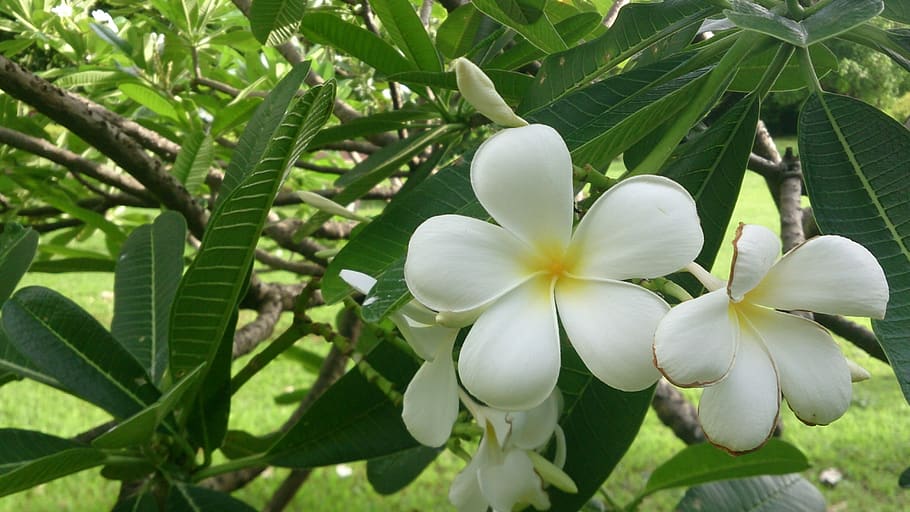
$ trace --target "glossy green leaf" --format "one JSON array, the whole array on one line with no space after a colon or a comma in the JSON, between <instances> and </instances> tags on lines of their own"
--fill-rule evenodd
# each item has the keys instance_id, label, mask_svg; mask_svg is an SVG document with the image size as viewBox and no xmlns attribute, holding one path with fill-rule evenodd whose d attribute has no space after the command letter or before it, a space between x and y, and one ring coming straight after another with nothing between
<instances>
[{"instance_id":1,"label":"glossy green leaf","mask_svg":"<svg viewBox=\"0 0 910 512\"><path fill-rule=\"evenodd\" d=\"M738 67L737 72L727 90L734 92L751 92L757 86L775 55L779 45L775 45L748 58ZM793 54L770 90L775 92L799 90L806 86L797 55ZM822 78L838 67L837 56L822 44L817 44L808 48L816 75Z\"/></svg>"},{"instance_id":2,"label":"glossy green leaf","mask_svg":"<svg viewBox=\"0 0 910 512\"><path fill-rule=\"evenodd\" d=\"M871 106L849 97L824 93L814 95L803 105L799 120L799 145L802 168L816 220L823 233L842 235L863 245L874 254L885 271L891 293L885 320L873 320L873 327L895 373L905 397L910 401L910 346L907 342L907 334L910 330L910 203L907 199L910 189L906 175L910 162L910 132L895 120Z\"/></svg>"},{"instance_id":3,"label":"glossy green leaf","mask_svg":"<svg viewBox=\"0 0 910 512\"><path fill-rule=\"evenodd\" d=\"M105 272L109 273L115 271L116 262L111 259L88 258L82 257L75 257L73 258L66 258L34 261L30 268L30 272L43 273L62 273L85 272Z\"/></svg>"},{"instance_id":4,"label":"glossy green leaf","mask_svg":"<svg viewBox=\"0 0 910 512\"><path fill-rule=\"evenodd\" d=\"M512 70L544 57L546 54L526 40L519 40L507 50L492 58L487 64L488 68ZM575 43L599 26L603 18L598 12L583 12L560 21L555 24L555 28L565 42L570 45Z\"/></svg>"},{"instance_id":5,"label":"glossy green leaf","mask_svg":"<svg viewBox=\"0 0 910 512\"><path fill-rule=\"evenodd\" d=\"M718 11L717 7L706 2L695 0L683 0L654 3L630 4L623 7L613 26L602 35L569 50L552 55L545 60L534 83L518 109L519 114L524 114L540 108L588 84L608 71L649 46L692 25L699 25L709 15Z\"/></svg>"},{"instance_id":6,"label":"glossy green leaf","mask_svg":"<svg viewBox=\"0 0 910 512\"><path fill-rule=\"evenodd\" d=\"M42 287L28 287L20 290L4 304L2 312L3 327L12 345L38 368L58 381L70 392L106 410L118 418L127 418L156 401L160 395L150 381L148 374L132 355L115 340L112 335L87 312L59 293Z\"/></svg>"},{"instance_id":7,"label":"glossy green leaf","mask_svg":"<svg viewBox=\"0 0 910 512\"><path fill-rule=\"evenodd\" d=\"M69 440L33 431L16 429L0 429L0 496L4 496L25 490L61 477L101 465L107 457L103 452Z\"/></svg>"},{"instance_id":8,"label":"glossy green leaf","mask_svg":"<svg viewBox=\"0 0 910 512\"><path fill-rule=\"evenodd\" d=\"M28 269L37 250L39 238L38 233L34 230L10 223L11 224L0 224L0 306L10 296L21 278Z\"/></svg>"},{"instance_id":9,"label":"glossy green leaf","mask_svg":"<svg viewBox=\"0 0 910 512\"><path fill-rule=\"evenodd\" d=\"M420 475L426 467L434 461L443 449L420 445L413 448L380 458L370 459L367 463L367 478L374 490L379 494L386 495L395 493L406 487Z\"/></svg>"},{"instance_id":10,"label":"glossy green leaf","mask_svg":"<svg viewBox=\"0 0 910 512\"><path fill-rule=\"evenodd\" d=\"M577 486L578 492L572 495L553 488L548 489L551 500L551 510L555 512L573 512L579 510L594 495L616 466L634 440L649 408L654 388L632 393L619 391L611 388L590 374L584 364L572 349L564 348L562 355L562 368L558 386L563 394L565 405L560 424L565 433L567 445L565 472L571 477Z\"/></svg>"},{"instance_id":11,"label":"glossy green leaf","mask_svg":"<svg viewBox=\"0 0 910 512\"><path fill-rule=\"evenodd\" d=\"M52 377L44 372L28 359L17 351L8 338L0 323L0 378L4 383L19 377L31 379L53 387L62 388L61 384Z\"/></svg>"},{"instance_id":12,"label":"glossy green leaf","mask_svg":"<svg viewBox=\"0 0 910 512\"><path fill-rule=\"evenodd\" d=\"M524 95L533 80L530 76L521 73L503 70L489 69L484 71L494 84L498 93L508 102L518 102ZM391 75L388 79L411 85L424 85L440 89L457 90L457 82L454 72L421 72L408 72Z\"/></svg>"},{"instance_id":13,"label":"glossy green leaf","mask_svg":"<svg viewBox=\"0 0 910 512\"><path fill-rule=\"evenodd\" d=\"M123 82L127 80L134 80L135 78L125 72L98 69L92 70L80 71L66 74L53 81L58 87L67 88L106 85L115 85Z\"/></svg>"},{"instance_id":14,"label":"glossy green leaf","mask_svg":"<svg viewBox=\"0 0 910 512\"><path fill-rule=\"evenodd\" d=\"M707 442L688 446L659 466L652 472L641 495L646 496L663 489L696 485L712 481L766 475L778 475L802 471L810 467L808 460L798 448L778 439L770 439L767 444L757 451L735 457Z\"/></svg>"},{"instance_id":15,"label":"glossy green leaf","mask_svg":"<svg viewBox=\"0 0 910 512\"><path fill-rule=\"evenodd\" d=\"M449 13L438 29L436 35L437 46L442 54L451 60L465 55L478 44L492 34L497 28L496 23L480 11L471 3L466 3Z\"/></svg>"},{"instance_id":16,"label":"glossy green leaf","mask_svg":"<svg viewBox=\"0 0 910 512\"><path fill-rule=\"evenodd\" d=\"M383 27L398 47L419 69L427 71L442 71L442 64L434 46L412 4L409 0L370 0L370 5L382 23Z\"/></svg>"},{"instance_id":17,"label":"glossy green leaf","mask_svg":"<svg viewBox=\"0 0 910 512\"><path fill-rule=\"evenodd\" d=\"M884 8L881 14L882 17L905 24L910 23L910 1L906 0L884 0Z\"/></svg>"},{"instance_id":18,"label":"glossy green leaf","mask_svg":"<svg viewBox=\"0 0 910 512\"><path fill-rule=\"evenodd\" d=\"M305 11L306 4L305 0L253 0L249 8L248 16L252 33L261 43L273 46L280 45L295 35Z\"/></svg>"},{"instance_id":19,"label":"glossy green leaf","mask_svg":"<svg viewBox=\"0 0 910 512\"><path fill-rule=\"evenodd\" d=\"M174 120L179 120L178 112L169 99L153 88L137 82L126 82L117 86L123 94L127 97L158 115L170 118Z\"/></svg>"},{"instance_id":20,"label":"glossy green leaf","mask_svg":"<svg viewBox=\"0 0 910 512\"><path fill-rule=\"evenodd\" d=\"M256 512L254 508L228 494L201 487L180 483L176 483L170 487L165 506L167 512Z\"/></svg>"},{"instance_id":21,"label":"glossy green leaf","mask_svg":"<svg viewBox=\"0 0 910 512\"><path fill-rule=\"evenodd\" d=\"M129 351L143 366L156 383L161 381L168 362L168 325L172 304L183 270L183 257L186 233L186 222L178 212L168 211L158 216L153 223L136 228L125 243L117 263L114 285L115 303L111 331L115 339Z\"/></svg>"},{"instance_id":22,"label":"glossy green leaf","mask_svg":"<svg viewBox=\"0 0 910 512\"><path fill-rule=\"evenodd\" d=\"M724 11L728 19L741 28L765 34L799 47L806 47L848 31L876 16L883 10L882 0L833 0L811 15L801 21L796 21L785 17L762 6L747 0L731 0L732 8Z\"/></svg>"},{"instance_id":23,"label":"glossy green leaf","mask_svg":"<svg viewBox=\"0 0 910 512\"><path fill-rule=\"evenodd\" d=\"M305 15L301 24L301 30L306 37L315 43L328 45L346 53L374 68L380 73L387 75L417 69L412 64L390 45L379 37L363 28L343 20L335 14L321 11L311 11Z\"/></svg>"},{"instance_id":24,"label":"glossy green leaf","mask_svg":"<svg viewBox=\"0 0 910 512\"><path fill-rule=\"evenodd\" d=\"M309 61L305 61L292 69L275 87L268 96L259 106L246 126L233 153L220 189L216 207L253 171L261 160L268 145L307 74L310 67Z\"/></svg>"},{"instance_id":25,"label":"glossy green leaf","mask_svg":"<svg viewBox=\"0 0 910 512\"><path fill-rule=\"evenodd\" d=\"M181 282L173 303L169 334L170 368L176 380L201 363L210 364L214 358L246 280L246 272L252 263L256 244L274 198L286 173L296 161L313 136L329 117L333 104L335 87L333 81L321 86L312 88L294 104L283 118L277 129L264 131L260 136L272 135L257 164L250 170L239 168L236 188L219 202L207 226L200 250Z\"/></svg>"},{"instance_id":26,"label":"glossy green leaf","mask_svg":"<svg viewBox=\"0 0 910 512\"><path fill-rule=\"evenodd\" d=\"M739 193L754 138L761 105L756 96L750 95L740 100L706 130L677 148L660 173L682 184L695 199L705 241L701 252L696 261L705 268L711 268L727 230Z\"/></svg>"},{"instance_id":27,"label":"glossy green leaf","mask_svg":"<svg viewBox=\"0 0 910 512\"><path fill-rule=\"evenodd\" d=\"M281 467L306 468L389 455L416 447L418 443L408 433L401 419L401 409L375 384L376 376L364 375L362 367L358 366L351 370L321 396L300 419L268 452L269 463ZM418 367L412 358L390 343L380 343L366 357L367 363L394 386L397 393L402 393Z\"/></svg>"},{"instance_id":28,"label":"glossy green leaf","mask_svg":"<svg viewBox=\"0 0 910 512\"><path fill-rule=\"evenodd\" d=\"M520 11L532 12L534 3L541 3L531 0L474 0L473 3L476 8L491 18L513 29L537 47L548 53L552 53L567 49L567 45L546 15L542 13L532 22L528 22L529 17L520 15ZM531 7L530 9L511 9L510 5L520 4ZM524 22L518 22L511 16L519 16ZM505 5L510 11L503 10L500 4Z\"/></svg>"},{"instance_id":29,"label":"glossy green leaf","mask_svg":"<svg viewBox=\"0 0 910 512\"><path fill-rule=\"evenodd\" d=\"M203 376L186 421L187 435L188 439L194 446L202 448L206 453L210 453L223 444L228 428L231 406L231 367L233 348L233 343L239 312L236 305L230 315L229 323L218 346L218 350L210 364L207 372ZM244 274L249 276L251 272L247 270Z\"/></svg>"},{"instance_id":30,"label":"glossy green leaf","mask_svg":"<svg viewBox=\"0 0 910 512\"><path fill-rule=\"evenodd\" d=\"M414 121L436 119L435 115L424 111L416 110L394 110L396 111L383 112L357 118L346 123L324 128L312 139L308 150L321 147L329 143L358 138L386 132L394 132L402 127L407 127L409 122Z\"/></svg>"},{"instance_id":31,"label":"glossy green leaf","mask_svg":"<svg viewBox=\"0 0 910 512\"><path fill-rule=\"evenodd\" d=\"M762 476L736 480L730 480L711 483L689 489L676 508L676 512L702 512L708 510L715 510L727 512L826 512L825 496L807 480L798 474L779 476Z\"/></svg>"},{"instance_id":32,"label":"glossy green leaf","mask_svg":"<svg viewBox=\"0 0 910 512\"><path fill-rule=\"evenodd\" d=\"M205 178L214 159L214 149L212 135L197 130L187 135L182 142L180 151L172 169L172 174L193 195L199 194Z\"/></svg>"},{"instance_id":33,"label":"glossy green leaf","mask_svg":"<svg viewBox=\"0 0 910 512\"><path fill-rule=\"evenodd\" d=\"M235 430L228 430L225 437L224 442L220 450L225 456L231 459L239 458L263 453L269 450L278 438L280 433L277 432L263 436L255 436L245 431Z\"/></svg>"},{"instance_id":34,"label":"glossy green leaf","mask_svg":"<svg viewBox=\"0 0 910 512\"><path fill-rule=\"evenodd\" d=\"M546 0L494 0L496 5L514 22L521 25L527 25L535 23L540 17L544 15L544 8L546 4Z\"/></svg>"}]
</instances>

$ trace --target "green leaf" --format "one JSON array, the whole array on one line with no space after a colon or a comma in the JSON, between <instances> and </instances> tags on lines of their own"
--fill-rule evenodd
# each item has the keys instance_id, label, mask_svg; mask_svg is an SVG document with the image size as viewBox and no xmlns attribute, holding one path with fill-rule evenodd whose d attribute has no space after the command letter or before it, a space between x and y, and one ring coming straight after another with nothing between
<instances>
[{"instance_id":1,"label":"green leaf","mask_svg":"<svg viewBox=\"0 0 910 512\"><path fill-rule=\"evenodd\" d=\"M408 433L401 419L401 409L375 384L376 376L367 376L360 365L351 370L321 396L300 419L269 451L267 457L270 464L282 467L305 468L379 457L415 448L418 444ZM413 358L390 343L380 343L365 357L369 366L391 382L398 394L404 390L417 368Z\"/></svg>"},{"instance_id":2,"label":"green leaf","mask_svg":"<svg viewBox=\"0 0 910 512\"><path fill-rule=\"evenodd\" d=\"M267 147L308 72L310 67L308 60L295 67L280 81L256 110L238 141L220 189L216 207L253 171L262 158Z\"/></svg>"},{"instance_id":3,"label":"green leaf","mask_svg":"<svg viewBox=\"0 0 910 512\"><path fill-rule=\"evenodd\" d=\"M55 187L34 188L27 187L49 205L83 222L87 225L101 231L105 234L109 251L112 255L116 255L125 241L126 236L120 227L108 220L100 213L81 207L65 192Z\"/></svg>"},{"instance_id":4,"label":"green leaf","mask_svg":"<svg viewBox=\"0 0 910 512\"><path fill-rule=\"evenodd\" d=\"M611 388L590 374L584 364L573 350L566 348L562 354L562 367L558 387L563 393L565 408L560 423L567 439L565 472L573 479L578 489L577 494L569 494L553 488L549 490L553 512L578 511L600 487L608 477L634 440L649 408L654 387L634 393L622 392Z\"/></svg>"},{"instance_id":5,"label":"green leaf","mask_svg":"<svg viewBox=\"0 0 910 512\"><path fill-rule=\"evenodd\" d=\"M198 194L214 158L213 139L211 135L199 130L188 134L184 139L179 153L172 169L172 173L177 180L184 185L189 192L194 195Z\"/></svg>"},{"instance_id":6,"label":"green leaf","mask_svg":"<svg viewBox=\"0 0 910 512\"><path fill-rule=\"evenodd\" d=\"M229 430L226 434L223 444L220 450L228 459L233 459L261 454L269 450L277 439L279 433L275 432L264 436L255 436L247 432L238 430Z\"/></svg>"},{"instance_id":7,"label":"green leaf","mask_svg":"<svg viewBox=\"0 0 910 512\"><path fill-rule=\"evenodd\" d=\"M328 82L322 86L313 87L293 105L276 130L263 130L262 136L272 136L259 161L251 170L238 168L236 188L220 200L207 226L200 250L181 281L172 308L169 339L170 369L177 380L200 363L210 364L214 358L246 280L258 239L272 203L286 173L297 160L306 146L331 113L335 91L334 82Z\"/></svg>"},{"instance_id":8,"label":"green leaf","mask_svg":"<svg viewBox=\"0 0 910 512\"><path fill-rule=\"evenodd\" d=\"M210 453L222 445L227 432L231 406L231 367L233 348L233 341L239 314L236 305L231 314L227 329L224 331L222 340L218 345L218 351L209 365L209 370L203 377L186 422L189 441L195 446L202 448L206 453ZM248 277L251 273L251 269L244 272Z\"/></svg>"},{"instance_id":9,"label":"green leaf","mask_svg":"<svg viewBox=\"0 0 910 512\"><path fill-rule=\"evenodd\" d=\"M466 3L449 13L438 29L436 35L437 46L442 54L451 60L465 55L478 44L492 34L496 29L496 23L480 11L471 3Z\"/></svg>"},{"instance_id":10,"label":"green leaf","mask_svg":"<svg viewBox=\"0 0 910 512\"><path fill-rule=\"evenodd\" d=\"M103 452L72 441L34 431L15 429L0 429L0 496L4 496L28 489L64 476L101 465L107 457Z\"/></svg>"},{"instance_id":11,"label":"green leaf","mask_svg":"<svg viewBox=\"0 0 910 512\"><path fill-rule=\"evenodd\" d=\"M248 18L250 22L251 31L259 42L272 46L276 46L285 42L296 34L301 20L304 15L306 4L305 0L253 0L250 5Z\"/></svg>"},{"instance_id":12,"label":"green leaf","mask_svg":"<svg viewBox=\"0 0 910 512\"><path fill-rule=\"evenodd\" d=\"M882 17L895 21L906 24L910 23L910 1L904 0L884 0L884 9L881 14Z\"/></svg>"},{"instance_id":13,"label":"green leaf","mask_svg":"<svg viewBox=\"0 0 910 512\"><path fill-rule=\"evenodd\" d=\"M775 55L779 45L775 45L767 49L749 57L738 67L736 75L728 87L728 91L749 93L755 89ZM793 54L770 90L773 92L790 91L798 90L806 87L797 55ZM817 44L808 48L816 75L822 78L838 67L837 58L824 44Z\"/></svg>"},{"instance_id":14,"label":"green leaf","mask_svg":"<svg viewBox=\"0 0 910 512\"><path fill-rule=\"evenodd\" d=\"M905 489L910 488L910 468L908 468L902 472L899 478L899 483L898 481L900 487Z\"/></svg>"},{"instance_id":15,"label":"green leaf","mask_svg":"<svg viewBox=\"0 0 910 512\"><path fill-rule=\"evenodd\" d=\"M186 222L178 212L168 211L158 216L153 224L140 226L133 231L124 245L116 266L114 286L115 297L114 312L111 329L113 336L144 366L155 383L160 382L167 366L168 354L168 325L172 305L183 270L183 257L186 233Z\"/></svg>"},{"instance_id":16,"label":"green leaf","mask_svg":"<svg viewBox=\"0 0 910 512\"><path fill-rule=\"evenodd\" d=\"M506 51L492 58L486 65L492 69L505 69L509 70L516 69L533 61L544 57L545 53L526 40L519 40ZM600 25L602 18L597 12L584 12L569 17L556 23L555 27L565 42L570 45L578 41Z\"/></svg>"},{"instance_id":17,"label":"green leaf","mask_svg":"<svg viewBox=\"0 0 910 512\"><path fill-rule=\"evenodd\" d=\"M63 273L86 272L114 272L116 263L111 259L102 259L91 257L75 257L50 260L44 260L34 261L29 270L38 273Z\"/></svg>"},{"instance_id":18,"label":"green leaf","mask_svg":"<svg viewBox=\"0 0 910 512\"><path fill-rule=\"evenodd\" d=\"M808 481L798 474L779 476L762 476L736 480L729 480L707 484L689 489L676 508L676 512L702 512L708 510L722 510L726 512L825 512L826 508L824 496Z\"/></svg>"},{"instance_id":19,"label":"green leaf","mask_svg":"<svg viewBox=\"0 0 910 512\"><path fill-rule=\"evenodd\" d=\"M534 83L518 109L518 113L522 115L544 106L588 84L606 72L649 46L694 24L700 24L708 16L718 11L716 6L697 0L684 0L655 3L630 4L623 7L613 26L602 35L567 51L549 56L543 63Z\"/></svg>"},{"instance_id":20,"label":"green leaf","mask_svg":"<svg viewBox=\"0 0 910 512\"><path fill-rule=\"evenodd\" d=\"M776 475L799 472L810 467L808 460L798 448L778 439L770 439L767 444L757 451L739 456L733 456L714 446L707 443L702 443L688 446L655 469L651 474L641 495L643 497L664 489L696 485L713 481L764 475Z\"/></svg>"},{"instance_id":21,"label":"green leaf","mask_svg":"<svg viewBox=\"0 0 910 512\"><path fill-rule=\"evenodd\" d=\"M65 297L52 290L40 287L28 287L20 290L4 304L2 312L3 327L13 346L46 374L56 379L70 392L106 410L118 418L129 417L157 400L160 396L142 366L90 314Z\"/></svg>"},{"instance_id":22,"label":"green leaf","mask_svg":"<svg viewBox=\"0 0 910 512\"><path fill-rule=\"evenodd\" d=\"M256 512L253 507L227 494L205 488L179 483L171 485L164 509L170 512Z\"/></svg>"},{"instance_id":23,"label":"green leaf","mask_svg":"<svg viewBox=\"0 0 910 512\"><path fill-rule=\"evenodd\" d=\"M66 74L54 80L54 84L62 88L70 88L90 86L109 85L115 85L123 82L127 80L134 80L134 77L126 73L119 71L97 69L70 73Z\"/></svg>"},{"instance_id":24,"label":"green leaf","mask_svg":"<svg viewBox=\"0 0 910 512\"><path fill-rule=\"evenodd\" d=\"M532 0L474 0L473 3L476 8L491 18L513 29L533 44L545 52L552 53L567 49L566 44L545 13L539 14L534 22L527 22L530 18L526 15L522 16L521 12L532 12L534 3L538 4L542 2ZM529 9L521 8L513 9L509 7L520 3L531 8ZM518 16L524 23L516 21L512 16ZM509 8L508 12L502 9L503 5Z\"/></svg>"},{"instance_id":25,"label":"green leaf","mask_svg":"<svg viewBox=\"0 0 910 512\"><path fill-rule=\"evenodd\" d=\"M379 72L386 75L412 70L416 68L391 46L379 37L363 28L345 21L334 14L328 12L312 11L304 16L301 25L301 30L306 37L315 43L331 46L348 54L374 68Z\"/></svg>"},{"instance_id":26,"label":"green leaf","mask_svg":"<svg viewBox=\"0 0 910 512\"><path fill-rule=\"evenodd\" d=\"M495 4L514 22L521 25L527 25L535 23L540 17L544 15L544 8L546 4L546 0L494 0Z\"/></svg>"},{"instance_id":27,"label":"green leaf","mask_svg":"<svg viewBox=\"0 0 910 512\"><path fill-rule=\"evenodd\" d=\"M21 278L28 269L37 250L39 237L37 232L29 228L22 228L19 224L0 224L0 306L10 296Z\"/></svg>"},{"instance_id":28,"label":"green leaf","mask_svg":"<svg viewBox=\"0 0 910 512\"><path fill-rule=\"evenodd\" d=\"M661 173L683 185L695 199L705 240L702 250L696 261L705 268L711 268L730 221L739 192L754 139L761 104L756 96L750 95L740 100L704 132L677 148L668 161Z\"/></svg>"},{"instance_id":29,"label":"green leaf","mask_svg":"<svg viewBox=\"0 0 910 512\"><path fill-rule=\"evenodd\" d=\"M910 188L906 175L910 162L910 132L895 120L871 106L854 99L829 93L812 95L802 108L799 120L799 146L803 172L816 219L823 233L842 235L863 245L874 254L885 271L891 294L885 320L873 320L873 327L894 371L905 397L910 401L910 347L907 343L907 334L910 330L910 204L907 200Z\"/></svg>"},{"instance_id":30,"label":"green leaf","mask_svg":"<svg viewBox=\"0 0 910 512\"><path fill-rule=\"evenodd\" d=\"M53 387L62 388L61 384L38 368L27 358L17 351L8 338L0 323L0 376L5 382L13 376L28 378Z\"/></svg>"},{"instance_id":31,"label":"green leaf","mask_svg":"<svg viewBox=\"0 0 910 512\"><path fill-rule=\"evenodd\" d=\"M313 138L308 148L310 150L335 142L357 138L380 133L393 132L403 127L407 127L409 121L436 119L434 115L424 111L416 110L397 110L395 111L383 112L357 118L346 123L324 128Z\"/></svg>"},{"instance_id":32,"label":"green leaf","mask_svg":"<svg viewBox=\"0 0 910 512\"><path fill-rule=\"evenodd\" d=\"M123 94L156 114L178 121L179 117L178 112L169 99L164 96L157 90L143 84L135 82L126 82L117 86Z\"/></svg>"},{"instance_id":33,"label":"green leaf","mask_svg":"<svg viewBox=\"0 0 910 512\"><path fill-rule=\"evenodd\" d=\"M884 9L881 0L834 0L800 22L785 17L748 0L732 0L732 8L724 11L727 18L739 27L748 30L762 33L799 47L806 47L848 31L878 15Z\"/></svg>"},{"instance_id":34,"label":"green leaf","mask_svg":"<svg viewBox=\"0 0 910 512\"><path fill-rule=\"evenodd\" d=\"M367 463L367 478L374 490L378 493L384 495L394 494L407 486L421 474L425 468L435 460L442 449L419 445L413 448L380 458L370 459Z\"/></svg>"},{"instance_id":35,"label":"green leaf","mask_svg":"<svg viewBox=\"0 0 910 512\"><path fill-rule=\"evenodd\" d=\"M419 69L427 71L442 71L442 64L433 44L414 8L409 0L370 0L370 5L382 23L383 27L389 34L392 40Z\"/></svg>"},{"instance_id":36,"label":"green leaf","mask_svg":"<svg viewBox=\"0 0 910 512\"><path fill-rule=\"evenodd\" d=\"M497 91L504 99L510 102L517 102L522 98L533 80L530 76L521 73L503 70L489 69L484 71L494 84ZM441 89L457 90L457 82L454 72L431 72L418 71L394 74L387 78L410 85L423 85Z\"/></svg>"},{"instance_id":37,"label":"green leaf","mask_svg":"<svg viewBox=\"0 0 910 512\"><path fill-rule=\"evenodd\" d=\"M118 502L111 512L159 512L158 504L153 494L149 492L145 492L143 493L123 501Z\"/></svg>"}]
</instances>

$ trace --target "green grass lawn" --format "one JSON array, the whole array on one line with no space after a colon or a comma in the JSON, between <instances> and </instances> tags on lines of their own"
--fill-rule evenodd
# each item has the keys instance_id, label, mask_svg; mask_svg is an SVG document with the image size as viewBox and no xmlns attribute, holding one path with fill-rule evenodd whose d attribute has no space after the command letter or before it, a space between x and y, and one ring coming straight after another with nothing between
<instances>
[{"instance_id":1,"label":"green grass lawn","mask_svg":"<svg viewBox=\"0 0 910 512\"><path fill-rule=\"evenodd\" d=\"M814 466L803 475L817 485L820 470L834 466L844 473L845 479L833 489L821 487L831 511L894 511L906 508L910 496L897 487L897 476L910 462L910 444L907 439L910 412L890 368L844 343L845 353L873 373L872 380L854 385L854 404L844 417L828 427L806 427L787 410L783 410L784 438L804 451ZM288 510L324 512L340 510L375 511L448 510L448 486L464 463L446 452L414 484L399 494L387 497L377 495L367 483L364 463L317 469ZM62 436L71 436L107 420L106 414L58 391L29 382L14 382L0 388L0 426L34 429ZM264 434L282 424L292 407L275 405L273 396L306 384L311 377L289 358L279 358L269 371L257 375L235 397L231 427ZM102 478L95 469L0 500L0 512L70 510L109 510L116 497L117 485ZM684 446L650 412L638 438L603 488L616 502L625 503L642 487L652 469ZM112 312L112 275L102 274L50 275L29 274L22 285L39 284L61 290L109 326ZM761 224L777 230L777 216L762 180L749 172L743 187L743 197L734 214L733 225L740 221ZM272 469L248 487L238 492L237 496L260 508L288 471ZM640 510L671 510L683 491L666 491L644 501ZM732 254L732 230L721 250L714 272L725 279ZM308 339L298 342L318 346L319 342ZM688 394L697 400L698 391ZM322 314L329 319L331 311Z\"/></svg>"}]
</instances>

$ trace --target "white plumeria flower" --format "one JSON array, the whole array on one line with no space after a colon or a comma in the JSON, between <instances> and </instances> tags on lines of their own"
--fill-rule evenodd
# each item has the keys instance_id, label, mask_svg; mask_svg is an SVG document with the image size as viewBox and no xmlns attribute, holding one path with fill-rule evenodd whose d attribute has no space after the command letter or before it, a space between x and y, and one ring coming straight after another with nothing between
<instances>
[{"instance_id":1,"label":"white plumeria flower","mask_svg":"<svg viewBox=\"0 0 910 512\"><path fill-rule=\"evenodd\" d=\"M421 444L437 447L446 443L456 420L459 408L457 383L452 355L453 346L459 330L436 325L435 313L412 300L390 316L408 343L425 362L421 366L412 379L404 393L402 418L410 434ZM340 277L358 291L366 295L376 283L375 279L363 273L345 269L340 272Z\"/></svg>"},{"instance_id":2,"label":"white plumeria flower","mask_svg":"<svg viewBox=\"0 0 910 512\"><path fill-rule=\"evenodd\" d=\"M556 389L543 403L528 411L508 412L480 406L464 395L464 402L484 431L478 450L468 465L454 480L449 493L449 499L460 512L486 512L490 506L496 512L508 512L525 505L531 505L540 511L550 508L549 498L544 489L545 482L534 468L544 460L536 451L545 447L555 433L557 442L556 457L558 467L563 464L565 456L565 443L557 422L561 406L561 396ZM548 471L561 473L561 481L567 481L569 485L568 492L577 492L571 479L546 460Z\"/></svg>"},{"instance_id":3,"label":"white plumeria flower","mask_svg":"<svg viewBox=\"0 0 910 512\"><path fill-rule=\"evenodd\" d=\"M468 59L461 57L452 62L456 75L456 80L459 91L467 102L473 106L477 111L495 123L505 127L515 127L524 126L528 124L525 120L515 114L498 93L492 81L481 69Z\"/></svg>"},{"instance_id":4,"label":"white plumeria flower","mask_svg":"<svg viewBox=\"0 0 910 512\"><path fill-rule=\"evenodd\" d=\"M571 157L565 143L555 130L542 124L503 130L481 145L471 164L471 183L477 199L499 225L459 215L442 215L425 220L411 237L404 272L409 289L417 300L447 317L477 318L461 349L458 368L462 383L473 395L493 407L505 410L526 410L542 402L555 387L560 367L558 312L569 339L591 372L610 386L626 391L641 390L653 384L660 377L652 362L651 344L657 323L670 307L656 295L623 279L656 277L678 270L693 260L704 241L692 198L679 184L659 176L637 176L614 186L595 202L573 234L573 194Z\"/></svg>"},{"instance_id":5,"label":"white plumeria flower","mask_svg":"<svg viewBox=\"0 0 910 512\"><path fill-rule=\"evenodd\" d=\"M61 2L61 3L50 9L50 11L59 17L63 18L67 18L72 17L73 11L72 7L66 2Z\"/></svg>"},{"instance_id":6,"label":"white plumeria flower","mask_svg":"<svg viewBox=\"0 0 910 512\"><path fill-rule=\"evenodd\" d=\"M851 401L851 373L861 377L863 372L851 368L829 333L814 321L775 310L794 310L883 318L889 295L884 273L874 256L861 245L839 236L818 236L797 247L778 260L781 249L779 238L765 227L741 224L736 234L730 280L725 284L701 270L694 271L711 292L674 307L659 324L654 343L655 363L668 380L681 387L705 387L699 405L699 418L707 438L713 443L735 453L751 451L761 446L772 435L779 412L781 392L799 419L810 425L826 425L843 415Z\"/></svg>"}]
</instances>

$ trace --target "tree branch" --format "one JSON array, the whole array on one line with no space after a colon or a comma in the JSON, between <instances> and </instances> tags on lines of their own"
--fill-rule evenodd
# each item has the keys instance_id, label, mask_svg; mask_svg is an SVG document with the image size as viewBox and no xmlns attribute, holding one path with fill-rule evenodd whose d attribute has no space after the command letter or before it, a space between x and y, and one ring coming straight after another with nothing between
<instances>
[{"instance_id":1,"label":"tree branch","mask_svg":"<svg viewBox=\"0 0 910 512\"><path fill-rule=\"evenodd\" d=\"M706 441L704 433L699 423L696 409L681 392L664 379L660 379L658 383L651 405L661 422L672 430L677 437L687 444L694 444Z\"/></svg>"}]
</instances>

